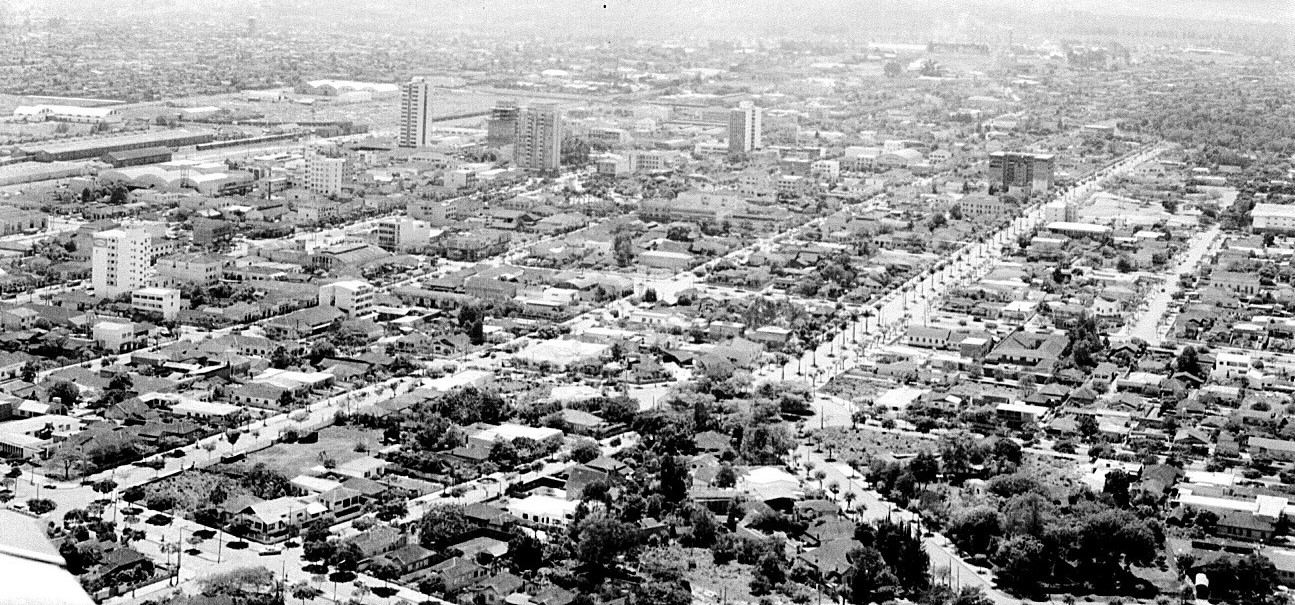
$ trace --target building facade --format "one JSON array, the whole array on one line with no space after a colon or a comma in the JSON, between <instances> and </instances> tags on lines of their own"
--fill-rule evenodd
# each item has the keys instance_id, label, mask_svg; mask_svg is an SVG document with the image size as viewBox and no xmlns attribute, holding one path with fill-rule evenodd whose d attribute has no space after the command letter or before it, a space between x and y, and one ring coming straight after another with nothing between
<instances>
[{"instance_id":1,"label":"building facade","mask_svg":"<svg viewBox=\"0 0 1295 605\"><path fill-rule=\"evenodd\" d=\"M1005 192L1022 191L1029 193L1043 192L1050 189L1053 181L1054 163L1054 156L1050 154L1022 153L1017 152L996 152L990 154L990 165L989 180Z\"/></svg>"},{"instance_id":2,"label":"building facade","mask_svg":"<svg viewBox=\"0 0 1295 605\"><path fill-rule=\"evenodd\" d=\"M497 106L491 110L491 115L487 122L487 147L501 147L513 144L515 139L518 122L519 109L515 101L507 100L498 101Z\"/></svg>"},{"instance_id":3,"label":"building facade","mask_svg":"<svg viewBox=\"0 0 1295 605\"><path fill-rule=\"evenodd\" d=\"M147 274L152 265L151 247L153 234L145 229L116 229L95 233L93 239L94 244L91 256L92 266L92 282L96 295L103 297L113 297L145 287Z\"/></svg>"},{"instance_id":4,"label":"building facade","mask_svg":"<svg viewBox=\"0 0 1295 605\"><path fill-rule=\"evenodd\" d=\"M731 110L729 117L729 136L728 149L730 154L748 153L762 147L761 123L762 115L761 109L748 101Z\"/></svg>"},{"instance_id":5,"label":"building facade","mask_svg":"<svg viewBox=\"0 0 1295 605\"><path fill-rule=\"evenodd\" d=\"M426 248L430 243L432 226L429 222L408 217L399 217L380 222L377 227L378 247L391 252L399 252Z\"/></svg>"},{"instance_id":6,"label":"building facade","mask_svg":"<svg viewBox=\"0 0 1295 605\"><path fill-rule=\"evenodd\" d=\"M132 308L144 313L150 314L168 321L175 320L178 316L180 308L180 291L172 288L159 288L154 287L137 290L132 293Z\"/></svg>"},{"instance_id":7,"label":"building facade","mask_svg":"<svg viewBox=\"0 0 1295 605\"><path fill-rule=\"evenodd\" d=\"M305 189L323 195L337 195L342 193L343 185L350 181L350 163L348 159L343 157L329 157L317 154L309 154L306 159Z\"/></svg>"},{"instance_id":8,"label":"building facade","mask_svg":"<svg viewBox=\"0 0 1295 605\"><path fill-rule=\"evenodd\" d=\"M562 117L556 106L551 104L545 104L523 108L519 114L515 140L514 159L517 166L529 172L550 172L558 170L561 163L561 144L563 136Z\"/></svg>"},{"instance_id":9,"label":"building facade","mask_svg":"<svg viewBox=\"0 0 1295 605\"><path fill-rule=\"evenodd\" d=\"M400 147L415 148L428 146L432 123L432 115L431 86L425 79L416 77L401 86L401 100L398 143Z\"/></svg>"},{"instance_id":10,"label":"building facade","mask_svg":"<svg viewBox=\"0 0 1295 605\"><path fill-rule=\"evenodd\" d=\"M348 280L325 285L320 287L318 298L318 305L334 308L344 313L351 319L360 319L371 318L377 313L374 309L374 288L369 284L359 280Z\"/></svg>"}]
</instances>

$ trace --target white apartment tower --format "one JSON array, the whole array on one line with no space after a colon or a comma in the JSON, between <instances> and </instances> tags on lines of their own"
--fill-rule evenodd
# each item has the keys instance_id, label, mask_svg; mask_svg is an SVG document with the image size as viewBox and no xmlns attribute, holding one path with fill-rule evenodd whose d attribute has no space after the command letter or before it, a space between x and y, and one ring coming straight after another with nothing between
<instances>
[{"instance_id":1,"label":"white apartment tower","mask_svg":"<svg viewBox=\"0 0 1295 605\"><path fill-rule=\"evenodd\" d=\"M517 166L530 172L551 172L559 169L561 162L561 147L563 135L562 116L554 104L542 104L524 108L519 112L514 147L514 161Z\"/></svg>"},{"instance_id":2,"label":"white apartment tower","mask_svg":"<svg viewBox=\"0 0 1295 605\"><path fill-rule=\"evenodd\" d=\"M311 152L306 158L306 169L305 188L312 192L323 195L337 195L342 193L343 185L349 181L350 173L349 159L342 157L330 157Z\"/></svg>"},{"instance_id":3,"label":"white apartment tower","mask_svg":"<svg viewBox=\"0 0 1295 605\"><path fill-rule=\"evenodd\" d=\"M398 143L400 147L415 148L428 146L432 124L431 86L424 78L416 77L409 82L402 85Z\"/></svg>"},{"instance_id":4,"label":"white apartment tower","mask_svg":"<svg viewBox=\"0 0 1295 605\"><path fill-rule=\"evenodd\" d=\"M92 262L92 283L96 295L102 297L113 297L145 287L147 275L153 263L152 248L153 233L143 228L116 229L94 233L93 237Z\"/></svg>"},{"instance_id":5,"label":"white apartment tower","mask_svg":"<svg viewBox=\"0 0 1295 605\"><path fill-rule=\"evenodd\" d=\"M374 288L365 281L357 280L347 280L321 286L318 295L318 305L330 307L337 309L353 319L367 319L377 315L374 306Z\"/></svg>"},{"instance_id":6,"label":"white apartment tower","mask_svg":"<svg viewBox=\"0 0 1295 605\"><path fill-rule=\"evenodd\" d=\"M762 147L761 132L761 126L762 110L749 101L744 101L730 111L729 120L729 154L747 153Z\"/></svg>"}]
</instances>

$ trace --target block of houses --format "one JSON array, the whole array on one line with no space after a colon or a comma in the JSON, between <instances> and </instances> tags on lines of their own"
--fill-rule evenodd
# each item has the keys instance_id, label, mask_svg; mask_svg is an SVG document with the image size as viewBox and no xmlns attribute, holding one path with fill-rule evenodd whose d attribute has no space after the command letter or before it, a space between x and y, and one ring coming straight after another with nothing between
<instances>
[{"instance_id":1,"label":"block of houses","mask_svg":"<svg viewBox=\"0 0 1295 605\"><path fill-rule=\"evenodd\" d=\"M1275 461L1295 461L1295 441L1260 437L1250 437L1248 441L1249 450L1252 456L1258 459L1263 459Z\"/></svg>"},{"instance_id":2,"label":"block of houses","mask_svg":"<svg viewBox=\"0 0 1295 605\"><path fill-rule=\"evenodd\" d=\"M453 593L478 582L487 576L489 570L475 562L463 557L453 557L436 564L428 568L428 575L440 578L444 584L446 591Z\"/></svg>"}]
</instances>

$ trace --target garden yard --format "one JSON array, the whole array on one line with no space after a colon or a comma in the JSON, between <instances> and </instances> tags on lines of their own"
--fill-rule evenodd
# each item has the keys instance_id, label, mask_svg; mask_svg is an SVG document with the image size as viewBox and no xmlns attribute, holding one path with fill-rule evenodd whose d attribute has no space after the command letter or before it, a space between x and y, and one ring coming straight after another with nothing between
<instances>
[{"instance_id":1,"label":"garden yard","mask_svg":"<svg viewBox=\"0 0 1295 605\"><path fill-rule=\"evenodd\" d=\"M684 549L689 560L696 563L696 567L691 569L685 574L693 589L694 602L715 604L726 603L757 603L760 599L751 594L749 585L752 577L752 566L733 562L720 566L715 564L713 554L709 549L699 548Z\"/></svg>"},{"instance_id":2,"label":"garden yard","mask_svg":"<svg viewBox=\"0 0 1295 605\"><path fill-rule=\"evenodd\" d=\"M277 471L290 478L303 474L309 468L323 464L331 460L333 464L338 465L366 456L380 447L382 432L352 425L327 427L318 431L318 439L314 442L281 443L248 456L247 464L264 463L268 469Z\"/></svg>"}]
</instances>

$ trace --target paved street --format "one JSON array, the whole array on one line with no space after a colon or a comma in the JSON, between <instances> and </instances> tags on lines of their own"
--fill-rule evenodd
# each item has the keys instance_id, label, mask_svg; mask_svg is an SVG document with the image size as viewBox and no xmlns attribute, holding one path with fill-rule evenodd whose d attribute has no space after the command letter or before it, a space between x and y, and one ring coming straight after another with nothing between
<instances>
[{"instance_id":1,"label":"paved street","mask_svg":"<svg viewBox=\"0 0 1295 605\"><path fill-rule=\"evenodd\" d=\"M894 504L883 500L876 492L866 488L861 476L842 461L830 461L807 446L800 446L795 453L795 466L806 480L812 484L818 481L812 477L815 471L823 470L826 476L823 480L824 485L837 484L841 487L836 497L841 506L847 506L845 494L854 493L853 502L847 507L857 512L859 522L874 522L888 517L897 521L919 523L918 517L909 511L897 508ZM973 567L960 558L942 535L936 534L922 539L930 559L933 576L940 574L946 569L955 587L977 586L997 605L1017 604L1023 602L995 588L990 571Z\"/></svg>"},{"instance_id":2,"label":"paved street","mask_svg":"<svg viewBox=\"0 0 1295 605\"><path fill-rule=\"evenodd\" d=\"M1220 228L1216 224L1208 230L1194 235L1189 243L1189 247L1182 260L1173 270L1165 274L1165 280L1160 289L1154 292L1148 300L1145 310L1140 313L1133 328L1122 331L1122 335L1139 338L1153 346L1159 346L1164 338L1162 324L1174 295L1181 291L1180 278L1185 275L1193 274L1202 260L1220 241Z\"/></svg>"}]
</instances>

